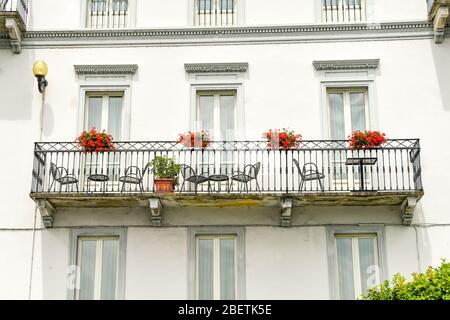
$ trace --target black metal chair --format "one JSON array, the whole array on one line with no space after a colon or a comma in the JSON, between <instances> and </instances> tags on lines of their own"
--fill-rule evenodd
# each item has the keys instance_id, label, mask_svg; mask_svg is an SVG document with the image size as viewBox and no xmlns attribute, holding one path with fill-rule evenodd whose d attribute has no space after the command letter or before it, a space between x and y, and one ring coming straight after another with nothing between
<instances>
[{"instance_id":1,"label":"black metal chair","mask_svg":"<svg viewBox=\"0 0 450 320\"><path fill-rule=\"evenodd\" d=\"M151 163L149 163L151 162L147 163L142 172L141 171L139 167L135 166L129 166L125 171L124 176L119 177L119 181L123 183L122 184L121 192L123 192L126 184L130 184L139 185L140 191L142 194L144 191L143 184L143 180L145 175L148 171L149 167Z\"/></svg>"},{"instance_id":2,"label":"black metal chair","mask_svg":"<svg viewBox=\"0 0 450 320\"><path fill-rule=\"evenodd\" d=\"M180 172L183 179L183 181L182 185L180 189L180 194L184 189L186 181L187 182L194 184L195 192L196 193L197 193L198 185L203 183L208 182L208 193L210 193L211 189L210 181L208 177L202 174L197 174L195 170L191 167L187 165L182 164L180 167Z\"/></svg>"},{"instance_id":3,"label":"black metal chair","mask_svg":"<svg viewBox=\"0 0 450 320\"><path fill-rule=\"evenodd\" d=\"M244 170L242 171L236 171L232 174L230 183L231 187L229 187L229 190L233 190L232 189L233 180L234 181L245 184L246 191L248 194L249 189L248 188L248 183L252 181L253 180L255 180L257 189L260 193L261 192L257 178L259 172L261 167L261 163L257 162L256 164L252 165L251 164L244 166Z\"/></svg>"},{"instance_id":4,"label":"black metal chair","mask_svg":"<svg viewBox=\"0 0 450 320\"><path fill-rule=\"evenodd\" d=\"M323 184L321 180L325 178L324 174L319 172L316 164L314 163L308 163L304 164L303 169L303 170L300 169L300 165L296 159L292 159L294 163L297 168L299 175L299 187L298 191L301 192L303 189L304 183L307 181L312 181L317 180L320 186L322 192L324 192L324 189Z\"/></svg>"},{"instance_id":5,"label":"black metal chair","mask_svg":"<svg viewBox=\"0 0 450 320\"><path fill-rule=\"evenodd\" d=\"M65 167L57 167L57 165L52 162L50 168L50 172L52 176L53 179L51 184L50 185L49 190L50 192L56 180L60 185L59 190L60 193L62 189L62 186L66 186L66 192L67 190L67 186L70 185L75 184L77 193L79 191L78 184L79 180L77 179L75 175L71 174L70 175Z\"/></svg>"}]
</instances>

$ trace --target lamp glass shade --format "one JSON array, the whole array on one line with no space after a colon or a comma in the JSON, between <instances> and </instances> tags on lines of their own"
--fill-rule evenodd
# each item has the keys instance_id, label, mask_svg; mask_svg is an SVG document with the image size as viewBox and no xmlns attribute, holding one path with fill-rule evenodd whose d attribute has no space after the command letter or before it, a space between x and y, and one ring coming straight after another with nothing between
<instances>
[{"instance_id":1,"label":"lamp glass shade","mask_svg":"<svg viewBox=\"0 0 450 320\"><path fill-rule=\"evenodd\" d=\"M46 76L48 72L48 68L47 64L43 61L42 60L38 60L33 66L33 72L36 77L40 76L44 77Z\"/></svg>"}]
</instances>

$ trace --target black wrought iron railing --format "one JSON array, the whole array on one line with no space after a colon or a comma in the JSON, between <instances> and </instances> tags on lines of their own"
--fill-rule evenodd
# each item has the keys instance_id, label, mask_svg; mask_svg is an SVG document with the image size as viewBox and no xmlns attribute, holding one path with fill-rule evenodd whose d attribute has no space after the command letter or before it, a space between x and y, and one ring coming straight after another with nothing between
<instances>
[{"instance_id":1,"label":"black wrought iron railing","mask_svg":"<svg viewBox=\"0 0 450 320\"><path fill-rule=\"evenodd\" d=\"M366 20L365 13L365 0L322 0L322 22L335 23L358 22L362 22Z\"/></svg>"},{"instance_id":2,"label":"black wrought iron railing","mask_svg":"<svg viewBox=\"0 0 450 320\"><path fill-rule=\"evenodd\" d=\"M418 191L422 190L419 140L414 139L389 140L382 148L363 150L349 150L347 141L303 141L297 150L269 150L266 141L212 142L206 149L188 148L174 142L116 142L116 151L100 153L84 153L76 143L52 142L35 144L32 186L33 193L155 193L155 177L148 163L157 157L169 157L181 166L179 173L173 176L175 192L224 193L248 192L253 193L291 193L330 192L328 193L371 191L385 192Z\"/></svg>"},{"instance_id":3,"label":"black wrought iron railing","mask_svg":"<svg viewBox=\"0 0 450 320\"><path fill-rule=\"evenodd\" d=\"M201 26L231 26L237 23L237 0L195 0L195 21L196 25Z\"/></svg>"},{"instance_id":4,"label":"black wrought iron railing","mask_svg":"<svg viewBox=\"0 0 450 320\"><path fill-rule=\"evenodd\" d=\"M108 28L126 28L128 24L129 16L129 7L128 0L89 0L88 4L87 21L87 27L95 29Z\"/></svg>"},{"instance_id":5,"label":"black wrought iron railing","mask_svg":"<svg viewBox=\"0 0 450 320\"><path fill-rule=\"evenodd\" d=\"M29 0L0 0L0 12L18 12L24 24L26 25L28 12L28 4Z\"/></svg>"}]
</instances>

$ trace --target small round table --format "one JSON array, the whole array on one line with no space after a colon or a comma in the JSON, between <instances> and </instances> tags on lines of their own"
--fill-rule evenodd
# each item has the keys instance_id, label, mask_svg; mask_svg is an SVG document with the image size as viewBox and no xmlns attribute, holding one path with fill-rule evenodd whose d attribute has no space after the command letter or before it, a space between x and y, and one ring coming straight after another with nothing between
<instances>
[{"instance_id":1,"label":"small round table","mask_svg":"<svg viewBox=\"0 0 450 320\"><path fill-rule=\"evenodd\" d=\"M226 181L227 183L227 192L229 192L229 176L227 175L219 174L215 174L217 175L213 175L209 176L209 180L215 183L216 182L218 182L219 184L219 190L220 192L220 182L222 182Z\"/></svg>"},{"instance_id":2,"label":"small round table","mask_svg":"<svg viewBox=\"0 0 450 320\"><path fill-rule=\"evenodd\" d=\"M88 176L88 193L90 190L90 181L97 182L101 182L103 186L103 192L107 191L106 190L106 182L109 181L109 177L107 175L101 174L95 174Z\"/></svg>"}]
</instances>

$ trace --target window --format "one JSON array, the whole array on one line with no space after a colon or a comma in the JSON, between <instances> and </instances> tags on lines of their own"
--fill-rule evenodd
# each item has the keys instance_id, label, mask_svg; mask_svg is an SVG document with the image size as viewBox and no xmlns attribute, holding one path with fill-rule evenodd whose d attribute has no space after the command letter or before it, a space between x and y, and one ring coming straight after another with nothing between
<instances>
[{"instance_id":1,"label":"window","mask_svg":"<svg viewBox=\"0 0 450 320\"><path fill-rule=\"evenodd\" d=\"M195 25L202 26L228 26L237 24L237 0L195 0Z\"/></svg>"},{"instance_id":2,"label":"window","mask_svg":"<svg viewBox=\"0 0 450 320\"><path fill-rule=\"evenodd\" d=\"M86 23L88 28L96 29L105 28L126 28L128 25L129 16L129 12L128 0L87 0L87 19Z\"/></svg>"},{"instance_id":3,"label":"window","mask_svg":"<svg viewBox=\"0 0 450 320\"><path fill-rule=\"evenodd\" d=\"M367 88L356 88L352 89L328 89L327 92L329 108L330 130L330 138L333 140L345 140L354 130L365 130L369 128L368 105L368 101Z\"/></svg>"},{"instance_id":4,"label":"window","mask_svg":"<svg viewBox=\"0 0 450 320\"><path fill-rule=\"evenodd\" d=\"M77 260L78 271L77 274L77 288L75 298L81 300L112 300L117 298L119 267L119 237L112 236L110 237L78 237Z\"/></svg>"},{"instance_id":5,"label":"window","mask_svg":"<svg viewBox=\"0 0 450 320\"><path fill-rule=\"evenodd\" d=\"M114 92L102 93L90 92L86 94L85 123L84 129L89 130L94 127L98 130L105 130L113 136L114 140L121 141L122 135L123 101L124 92Z\"/></svg>"},{"instance_id":6,"label":"window","mask_svg":"<svg viewBox=\"0 0 450 320\"><path fill-rule=\"evenodd\" d=\"M366 20L365 0L322 0L322 22L331 23L361 22Z\"/></svg>"},{"instance_id":7,"label":"window","mask_svg":"<svg viewBox=\"0 0 450 320\"><path fill-rule=\"evenodd\" d=\"M347 88L345 89L328 89L327 92L329 119L329 130L331 140L346 140L351 133L356 130L365 130L369 128L369 112L367 88ZM353 156L344 152L333 152L330 156L333 164L331 169L334 187L341 190L349 187L360 188L360 173L358 167L353 167L349 169L345 162L347 157ZM365 187L371 189L371 175L366 171Z\"/></svg>"},{"instance_id":8,"label":"window","mask_svg":"<svg viewBox=\"0 0 450 320\"><path fill-rule=\"evenodd\" d=\"M236 141L236 91L231 90L229 91L223 91L215 92L201 91L197 92L197 130L208 130L211 136L213 141ZM219 151L209 155L209 159L203 159L202 168L203 172L211 172L226 174L233 172L233 165L235 165L234 153L231 151ZM234 147L226 143L222 145L225 149ZM224 182L222 187L226 187L226 182Z\"/></svg>"},{"instance_id":9,"label":"window","mask_svg":"<svg viewBox=\"0 0 450 320\"><path fill-rule=\"evenodd\" d=\"M125 285L126 240L127 234L126 228L71 228L70 233L70 261L67 280L68 294L69 299L124 299Z\"/></svg>"},{"instance_id":10,"label":"window","mask_svg":"<svg viewBox=\"0 0 450 320\"><path fill-rule=\"evenodd\" d=\"M222 299L230 300L236 298L236 235L204 236L197 236L196 243L197 243L196 256L196 298L201 300Z\"/></svg>"},{"instance_id":11,"label":"window","mask_svg":"<svg viewBox=\"0 0 450 320\"><path fill-rule=\"evenodd\" d=\"M197 91L197 130L208 130L212 137L216 141L231 141L235 140L236 116L236 91L233 90L229 91L212 92L204 91Z\"/></svg>"},{"instance_id":12,"label":"window","mask_svg":"<svg viewBox=\"0 0 450 320\"><path fill-rule=\"evenodd\" d=\"M226 299L245 299L244 244L244 228L228 227L190 227L188 230L188 265L189 299L211 300Z\"/></svg>"},{"instance_id":13,"label":"window","mask_svg":"<svg viewBox=\"0 0 450 320\"><path fill-rule=\"evenodd\" d=\"M335 234L335 249L336 257L337 277L339 292L339 299L353 300L357 298L362 294L366 293L368 289L380 283L378 246L376 234L354 234L350 235L342 234Z\"/></svg>"},{"instance_id":14,"label":"window","mask_svg":"<svg viewBox=\"0 0 450 320\"><path fill-rule=\"evenodd\" d=\"M121 141L123 136L122 132L123 122L123 102L124 92L114 92L102 93L90 92L86 94L86 101L84 125L84 130L89 130L94 127L99 131L104 130L113 137L114 141ZM88 153L83 158L84 164L81 165L85 168L82 172L88 176L95 175L104 175L108 176L108 182L97 182L86 179L84 180L88 191L95 191L110 188L118 187L118 183L120 168L120 161L123 163L125 155L120 155L108 153Z\"/></svg>"}]
</instances>

